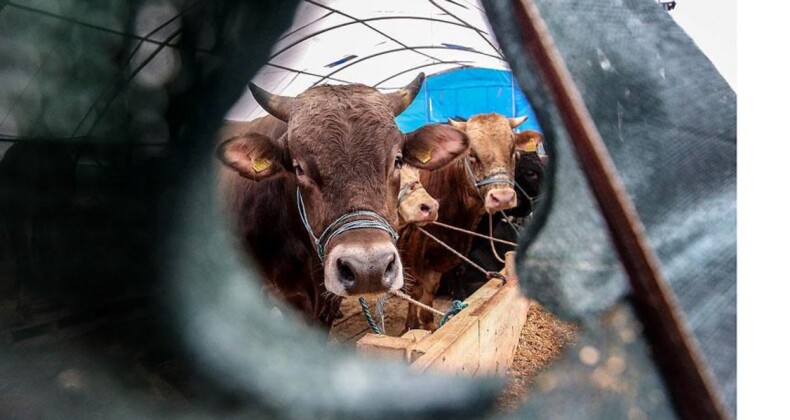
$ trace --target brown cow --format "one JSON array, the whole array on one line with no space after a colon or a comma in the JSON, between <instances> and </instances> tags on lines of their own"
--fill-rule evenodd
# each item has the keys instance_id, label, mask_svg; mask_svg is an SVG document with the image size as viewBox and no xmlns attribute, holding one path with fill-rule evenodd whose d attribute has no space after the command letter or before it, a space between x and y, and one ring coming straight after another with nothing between
<instances>
[{"instance_id":1,"label":"brown cow","mask_svg":"<svg viewBox=\"0 0 790 420\"><path fill-rule=\"evenodd\" d=\"M524 122L527 117L507 118L498 114L475 115L466 122L449 121L452 125L466 132L470 140L470 147L465 158L432 173L422 173L421 180L428 193L439 201L441 211L439 217L440 222L469 230L474 230L485 213L493 213L515 207L517 198L513 186L513 180L516 150L525 146L531 140L528 133L514 133L512 129ZM404 233L399 242L404 265L408 267L416 282L411 292L412 296L427 305L431 305L442 274L459 263L460 259L417 230L411 230ZM467 254L473 238L465 234L436 227L427 227L428 231L463 254ZM432 313L410 304L406 329L422 327L431 330L436 328Z\"/></svg>"},{"instance_id":2,"label":"brown cow","mask_svg":"<svg viewBox=\"0 0 790 420\"><path fill-rule=\"evenodd\" d=\"M274 292L299 308L310 318L331 326L339 300L329 296L348 296L397 290L403 285L402 265L395 246L397 219L396 203L400 184L400 166L405 162L420 169L433 170L448 164L467 150L468 138L461 130L441 125L426 126L407 134L398 131L394 118L408 106L418 92L424 78L422 74L399 92L385 94L365 85L315 86L292 98L270 94L251 84L252 95L272 116L246 123L231 123L220 134L234 136L219 145L217 157L240 176L222 176L221 185L236 230Z\"/></svg>"}]
</instances>

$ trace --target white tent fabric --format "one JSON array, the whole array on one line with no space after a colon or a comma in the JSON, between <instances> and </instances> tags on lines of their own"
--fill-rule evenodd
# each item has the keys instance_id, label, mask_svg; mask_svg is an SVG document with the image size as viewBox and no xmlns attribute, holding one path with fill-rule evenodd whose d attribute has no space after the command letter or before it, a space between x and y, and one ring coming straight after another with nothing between
<instances>
[{"instance_id":1,"label":"white tent fabric","mask_svg":"<svg viewBox=\"0 0 790 420\"><path fill-rule=\"evenodd\" d=\"M260 70L252 81L270 92L293 96L316 84L336 84L361 83L387 91L399 88L411 81L420 72L430 75L458 68L473 67L507 70L508 66L491 32L482 7L478 0L407 0L396 2L380 2L364 0L305 0L300 6L291 28L281 37L271 53L269 63ZM245 93L227 113L226 118L233 120L250 120L267 114L254 100L249 92Z\"/></svg>"}]
</instances>

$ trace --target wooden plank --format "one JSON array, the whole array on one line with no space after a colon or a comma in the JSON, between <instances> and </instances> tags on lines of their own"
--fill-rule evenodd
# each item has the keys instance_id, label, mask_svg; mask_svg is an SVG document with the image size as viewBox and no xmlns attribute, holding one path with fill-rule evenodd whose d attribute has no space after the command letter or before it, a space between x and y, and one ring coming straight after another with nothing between
<instances>
[{"instance_id":1,"label":"wooden plank","mask_svg":"<svg viewBox=\"0 0 790 420\"><path fill-rule=\"evenodd\" d=\"M353 335L351 335L341 340L342 343L348 343L357 342L363 337L369 334L372 334L368 331L371 329L367 326L363 327L360 327L357 332L353 333Z\"/></svg>"},{"instance_id":2,"label":"wooden plank","mask_svg":"<svg viewBox=\"0 0 790 420\"><path fill-rule=\"evenodd\" d=\"M391 359L410 361L413 369L422 372L427 371L466 376L497 374L505 374L512 361L521 331L526 320L528 301L521 295L515 272L514 253L510 252L506 254L507 261L504 273L508 282L493 278L466 300L467 307L434 333L421 330L413 330L400 337L392 337L370 334L365 335L357 344L359 353L375 355Z\"/></svg>"},{"instance_id":3,"label":"wooden plank","mask_svg":"<svg viewBox=\"0 0 790 420\"><path fill-rule=\"evenodd\" d=\"M504 375L512 362L521 332L525 323L527 314L527 300L517 293L518 289L514 288L510 292L500 295L502 299L500 305L492 305L485 315L479 317L480 329L480 343L489 343L481 347L479 374L489 374Z\"/></svg>"},{"instance_id":4,"label":"wooden plank","mask_svg":"<svg viewBox=\"0 0 790 420\"><path fill-rule=\"evenodd\" d=\"M402 361L406 361L406 351L407 347L414 343L412 340L401 337L394 337L380 334L366 333L356 344L357 353L390 360Z\"/></svg>"},{"instance_id":5,"label":"wooden plank","mask_svg":"<svg viewBox=\"0 0 790 420\"><path fill-rule=\"evenodd\" d=\"M472 321L470 314L482 305L498 291L503 283L500 279L492 279L476 291L468 298L464 301L469 305L464 310L454 317L443 327L420 341L414 348L415 353L413 358L418 359L430 351L439 351L440 348L444 348L449 344L445 336L451 334L458 336L468 327ZM431 350L435 346L439 345L441 342L441 346ZM423 361L420 366L428 362Z\"/></svg>"},{"instance_id":6,"label":"wooden plank","mask_svg":"<svg viewBox=\"0 0 790 420\"><path fill-rule=\"evenodd\" d=\"M489 299L471 314L477 316L480 324L480 343L487 343L481 349L479 374L493 374L504 375L512 362L520 334L526 320L528 305L527 300L521 295L518 281L515 271L514 253L507 253L506 258L506 269L502 271L508 281Z\"/></svg>"},{"instance_id":7,"label":"wooden plank","mask_svg":"<svg viewBox=\"0 0 790 420\"><path fill-rule=\"evenodd\" d=\"M426 330L418 329L415 329L408 331L402 335L402 337L411 341L415 343L421 340L425 337L431 334L431 332Z\"/></svg>"},{"instance_id":8,"label":"wooden plank","mask_svg":"<svg viewBox=\"0 0 790 420\"><path fill-rule=\"evenodd\" d=\"M507 305L507 300L513 294L508 292L503 294L503 290L515 289L517 294L517 281L509 282L510 286L499 279L492 279L475 292L465 301L468 306L440 329L422 340L416 345L414 354L417 358L412 367L419 371L429 371L447 373L453 373L457 375L479 375L482 361L481 356L487 352L492 343L484 340L481 331L480 319L481 309L493 304ZM508 315L509 308L503 307L501 311L495 315ZM508 253L508 260L513 261L514 253ZM497 299L498 294L503 297Z\"/></svg>"},{"instance_id":9,"label":"wooden plank","mask_svg":"<svg viewBox=\"0 0 790 420\"><path fill-rule=\"evenodd\" d=\"M380 357L392 360L406 361L410 363L413 359L411 355L414 345L427 336L431 334L431 331L416 329L406 332L402 337L394 337L370 333L365 334L356 344L357 352L361 354L366 354L376 357Z\"/></svg>"},{"instance_id":10,"label":"wooden plank","mask_svg":"<svg viewBox=\"0 0 790 420\"><path fill-rule=\"evenodd\" d=\"M462 316L463 312L449 321L440 329L426 337L415 345L413 354L416 359L411 365L416 371L428 371L459 375L474 375L478 369L480 352L479 325L477 318L469 315Z\"/></svg>"}]
</instances>

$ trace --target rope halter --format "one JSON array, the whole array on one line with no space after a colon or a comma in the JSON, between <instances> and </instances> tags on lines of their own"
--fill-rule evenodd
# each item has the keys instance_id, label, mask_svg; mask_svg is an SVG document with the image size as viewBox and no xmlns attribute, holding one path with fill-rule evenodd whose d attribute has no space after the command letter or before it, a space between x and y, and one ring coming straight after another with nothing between
<instances>
[{"instance_id":1,"label":"rope halter","mask_svg":"<svg viewBox=\"0 0 790 420\"><path fill-rule=\"evenodd\" d=\"M511 176L505 171L498 171L488 175L481 180L478 180L473 171L470 163L468 158L466 158L465 163L468 173L478 190L482 187L486 185L500 183L510 185L508 186L513 187L515 183Z\"/></svg>"},{"instance_id":2,"label":"rope halter","mask_svg":"<svg viewBox=\"0 0 790 420\"><path fill-rule=\"evenodd\" d=\"M297 207L300 218L306 230L314 242L317 253L320 261L323 262L325 255L325 251L332 239L348 231L359 229L378 229L387 232L391 237L393 242L397 242L399 236L386 219L373 211L363 210L359 210L345 213L336 219L326 227L319 237L316 237L311 228L306 212L302 196L301 190L298 186L296 190Z\"/></svg>"},{"instance_id":3,"label":"rope halter","mask_svg":"<svg viewBox=\"0 0 790 420\"><path fill-rule=\"evenodd\" d=\"M420 188L413 190L415 191L410 191L410 189L419 181L415 180L407 183L400 189L397 201L397 205L400 206L400 205L405 198L418 190Z\"/></svg>"},{"instance_id":4,"label":"rope halter","mask_svg":"<svg viewBox=\"0 0 790 420\"><path fill-rule=\"evenodd\" d=\"M534 210L535 204L541 200L543 199L543 194L541 194L534 196L530 196L518 183L514 183L514 185L526 198L530 203L531 208Z\"/></svg>"}]
</instances>

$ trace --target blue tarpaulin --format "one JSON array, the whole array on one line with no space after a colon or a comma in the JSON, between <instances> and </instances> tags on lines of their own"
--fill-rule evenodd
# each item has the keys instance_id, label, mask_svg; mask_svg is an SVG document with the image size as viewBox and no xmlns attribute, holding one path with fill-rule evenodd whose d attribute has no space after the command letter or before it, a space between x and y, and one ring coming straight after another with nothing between
<instances>
[{"instance_id":1,"label":"blue tarpaulin","mask_svg":"<svg viewBox=\"0 0 790 420\"><path fill-rule=\"evenodd\" d=\"M463 68L433 75L426 78L424 85L420 92L409 108L397 117L396 121L402 132L410 132L428 123L447 122L448 118L459 117L468 118L476 114L495 112L509 117L528 116L528 120L515 131L528 130L541 131L532 108L522 91L514 81L511 71L481 68Z\"/></svg>"}]
</instances>

